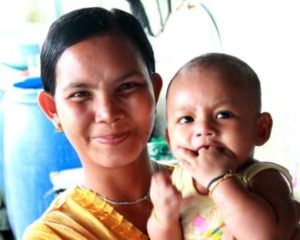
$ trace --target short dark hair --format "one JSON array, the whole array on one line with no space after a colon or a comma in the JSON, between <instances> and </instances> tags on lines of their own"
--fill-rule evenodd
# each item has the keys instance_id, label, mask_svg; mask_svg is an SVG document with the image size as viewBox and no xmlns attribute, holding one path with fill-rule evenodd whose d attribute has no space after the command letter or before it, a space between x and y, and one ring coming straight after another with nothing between
<instances>
[{"instance_id":1,"label":"short dark hair","mask_svg":"<svg viewBox=\"0 0 300 240\"><path fill-rule=\"evenodd\" d=\"M253 98L256 109L260 112L261 110L261 91L260 80L255 72L247 63L236 57L228 54L220 53L208 53L199 56L189 61L180 68L176 73L169 83L166 93L166 99L168 96L169 90L172 83L176 77L182 74L186 71L188 71L192 68L196 67L200 67L206 70L214 70L221 71L226 74L228 73L232 74L236 74L240 80L242 80L249 86L250 90L253 94ZM235 81L238 79L230 79Z\"/></svg>"},{"instance_id":2,"label":"short dark hair","mask_svg":"<svg viewBox=\"0 0 300 240\"><path fill-rule=\"evenodd\" d=\"M65 50L69 47L77 43L92 37L101 35L116 30L130 40L133 45L140 53L148 69L149 74L152 75L155 71L155 63L153 49L139 21L132 15L121 10L115 9L109 10L98 7L93 7L89 8L84 8L72 11L62 16L52 23L41 51L41 76L44 90L54 95L55 94L56 80L55 71L58 60Z\"/></svg>"}]
</instances>

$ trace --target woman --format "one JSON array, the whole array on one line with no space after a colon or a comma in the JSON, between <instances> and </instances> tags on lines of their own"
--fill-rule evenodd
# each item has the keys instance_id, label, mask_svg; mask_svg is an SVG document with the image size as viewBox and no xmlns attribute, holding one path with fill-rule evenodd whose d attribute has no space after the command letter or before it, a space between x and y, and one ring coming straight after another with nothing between
<instances>
[{"instance_id":1,"label":"woman","mask_svg":"<svg viewBox=\"0 0 300 240\"><path fill-rule=\"evenodd\" d=\"M164 169L149 159L147 146L154 124L155 108L162 85L161 77L155 71L153 50L139 22L131 15L119 10L110 11L100 8L86 8L67 13L52 24L42 48L41 57L41 73L44 89L39 95L38 101L42 110L59 131L63 131L77 152L81 160L84 173L84 181L82 185L69 189L58 197L40 219L26 229L23 239L147 239L146 224L152 208L148 192L152 173Z\"/></svg>"}]
</instances>

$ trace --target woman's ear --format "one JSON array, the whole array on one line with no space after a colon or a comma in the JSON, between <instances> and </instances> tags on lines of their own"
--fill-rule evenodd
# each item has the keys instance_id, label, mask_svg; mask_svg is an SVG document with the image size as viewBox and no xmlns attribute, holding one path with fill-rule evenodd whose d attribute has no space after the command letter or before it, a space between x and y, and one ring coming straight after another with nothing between
<instances>
[{"instance_id":1,"label":"woman's ear","mask_svg":"<svg viewBox=\"0 0 300 240\"><path fill-rule=\"evenodd\" d=\"M256 139L256 146L260 146L267 142L270 137L273 123L272 118L270 114L266 112L264 112L260 114L257 120L257 124Z\"/></svg>"},{"instance_id":2,"label":"woman's ear","mask_svg":"<svg viewBox=\"0 0 300 240\"><path fill-rule=\"evenodd\" d=\"M49 120L53 123L56 128L60 125L60 122L57 113L56 109L56 105L53 97L50 93L43 91L41 91L38 96L38 103L40 107Z\"/></svg>"},{"instance_id":3,"label":"woman's ear","mask_svg":"<svg viewBox=\"0 0 300 240\"><path fill-rule=\"evenodd\" d=\"M156 104L159 98L160 93L162 88L162 80L161 76L157 73L154 73L152 77L153 86L154 90Z\"/></svg>"}]
</instances>

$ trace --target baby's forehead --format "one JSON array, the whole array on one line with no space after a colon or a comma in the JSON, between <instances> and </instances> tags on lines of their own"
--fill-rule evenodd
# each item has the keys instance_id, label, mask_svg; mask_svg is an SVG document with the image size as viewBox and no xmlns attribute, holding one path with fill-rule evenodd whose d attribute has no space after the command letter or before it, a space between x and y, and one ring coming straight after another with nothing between
<instances>
[{"instance_id":1,"label":"baby's forehead","mask_svg":"<svg viewBox=\"0 0 300 240\"><path fill-rule=\"evenodd\" d=\"M208 65L204 63L199 63L197 64L188 65L182 68L174 78L173 81L174 82L188 81L189 78L193 78L193 80L201 81L205 81L207 77L218 79L220 82L230 86L231 85L236 88L245 88L245 90L251 88L251 80L242 70L235 67L229 66L223 63L217 63Z\"/></svg>"},{"instance_id":2,"label":"baby's forehead","mask_svg":"<svg viewBox=\"0 0 300 240\"><path fill-rule=\"evenodd\" d=\"M196 90L200 95L202 91L206 91L208 84L212 84L211 90L215 84L218 84L220 88L217 89L222 88L224 92L229 92L231 93L236 92L240 93L250 99L255 100L255 92L253 84L250 83L251 81L245 77L243 73L233 68L228 68L224 65L221 64L217 65L210 65L208 66L204 64L195 64L188 66L181 69L172 80L169 86L166 97L168 101L169 96L168 95L172 94L172 100L180 92L186 91L190 91L192 89ZM200 83L202 86L202 82L206 87L202 87L199 89L200 85L197 84Z\"/></svg>"},{"instance_id":3,"label":"baby's forehead","mask_svg":"<svg viewBox=\"0 0 300 240\"><path fill-rule=\"evenodd\" d=\"M188 81L191 79L202 81L205 80L205 77L214 77L226 85L231 88L232 87L248 95L249 97L254 103L259 112L261 108L261 95L260 80L255 72L248 64L237 58L229 55L223 54L209 54L207 55L200 56L193 59L180 68L170 82L166 94L167 100L169 92L175 83L181 82L180 83ZM178 86L179 84L175 84Z\"/></svg>"}]
</instances>

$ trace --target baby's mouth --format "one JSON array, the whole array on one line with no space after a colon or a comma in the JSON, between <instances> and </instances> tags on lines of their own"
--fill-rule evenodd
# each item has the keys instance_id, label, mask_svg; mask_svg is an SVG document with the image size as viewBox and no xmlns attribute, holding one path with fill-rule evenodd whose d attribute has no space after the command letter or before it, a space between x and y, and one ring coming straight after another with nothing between
<instances>
[{"instance_id":1,"label":"baby's mouth","mask_svg":"<svg viewBox=\"0 0 300 240\"><path fill-rule=\"evenodd\" d=\"M215 148L219 151L223 151L226 149L222 146L213 145L207 144L203 144L205 145L202 145L194 151L198 154L196 155L199 155L199 151L204 150L202 149L207 150L210 148Z\"/></svg>"}]
</instances>

